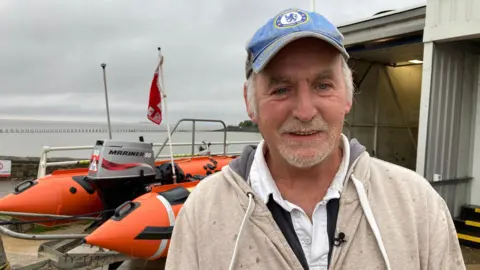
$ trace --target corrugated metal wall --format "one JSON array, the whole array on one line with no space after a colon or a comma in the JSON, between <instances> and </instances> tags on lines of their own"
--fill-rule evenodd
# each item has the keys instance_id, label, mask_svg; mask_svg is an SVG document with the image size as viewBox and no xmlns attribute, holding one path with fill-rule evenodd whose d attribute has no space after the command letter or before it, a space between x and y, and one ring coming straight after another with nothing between
<instances>
[{"instance_id":1,"label":"corrugated metal wall","mask_svg":"<svg viewBox=\"0 0 480 270\"><path fill-rule=\"evenodd\" d=\"M434 178L434 174L439 174L443 180L451 180L452 182L443 182L431 183L446 201L455 217L461 205L468 202L469 187L467 179L471 177L472 169L473 145L474 119L476 104L473 97L478 85L478 56L468 50L467 44L457 43L446 43L442 44L435 44L433 57L429 120L426 151L425 176L431 182Z\"/></svg>"},{"instance_id":2,"label":"corrugated metal wall","mask_svg":"<svg viewBox=\"0 0 480 270\"><path fill-rule=\"evenodd\" d=\"M432 182L431 183L433 187L445 201L449 209L452 216L457 217L460 215L462 205L468 203L468 199L470 192L471 178L465 178L463 179L452 180L448 181Z\"/></svg>"},{"instance_id":3,"label":"corrugated metal wall","mask_svg":"<svg viewBox=\"0 0 480 270\"><path fill-rule=\"evenodd\" d=\"M467 39L475 36L479 37L478 25L480 24L480 1L476 0L427 0L427 8L426 25L424 35L426 41L450 40L455 39Z\"/></svg>"},{"instance_id":4,"label":"corrugated metal wall","mask_svg":"<svg viewBox=\"0 0 480 270\"><path fill-rule=\"evenodd\" d=\"M433 180L433 174L440 174L443 179L451 179L469 177L471 172L471 166L470 161L472 157L471 149L472 140L470 140L473 131L472 126L475 104L472 98L475 88L478 84L478 57L462 48L462 44L436 44L434 50L432 74L432 80L430 105L425 177L429 180Z\"/></svg>"}]
</instances>

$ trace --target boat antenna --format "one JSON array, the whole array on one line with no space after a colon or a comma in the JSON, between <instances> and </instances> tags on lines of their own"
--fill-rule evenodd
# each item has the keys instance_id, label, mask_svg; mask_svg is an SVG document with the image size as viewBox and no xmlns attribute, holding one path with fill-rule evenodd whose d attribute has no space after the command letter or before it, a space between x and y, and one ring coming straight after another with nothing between
<instances>
[{"instance_id":1,"label":"boat antenna","mask_svg":"<svg viewBox=\"0 0 480 270\"><path fill-rule=\"evenodd\" d=\"M168 113L166 100L167 96L166 94L163 76L163 65L164 59L161 53L161 47L158 47L159 58L159 79L157 80L157 84L160 84L159 87L162 97L161 102L162 100L162 106L164 110L164 116L165 122L167 129L168 141L170 152L170 159L172 167L173 184L174 183L176 185L177 181L174 160L170 127L168 120L167 111Z\"/></svg>"},{"instance_id":2,"label":"boat antenna","mask_svg":"<svg viewBox=\"0 0 480 270\"><path fill-rule=\"evenodd\" d=\"M316 10L316 0L311 0L311 7L313 12L317 11Z\"/></svg>"},{"instance_id":3,"label":"boat antenna","mask_svg":"<svg viewBox=\"0 0 480 270\"><path fill-rule=\"evenodd\" d=\"M105 92L106 112L107 112L108 127L109 139L112 139L111 127L110 118L109 107L108 96L106 78L106 70L105 72L106 64L102 62L101 66L103 70L104 90Z\"/></svg>"}]
</instances>

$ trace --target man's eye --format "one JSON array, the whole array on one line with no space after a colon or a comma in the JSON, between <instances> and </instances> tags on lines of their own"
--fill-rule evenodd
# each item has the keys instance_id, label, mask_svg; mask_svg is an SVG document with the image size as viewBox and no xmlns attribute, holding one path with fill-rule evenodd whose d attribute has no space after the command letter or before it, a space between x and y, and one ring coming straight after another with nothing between
<instances>
[{"instance_id":1,"label":"man's eye","mask_svg":"<svg viewBox=\"0 0 480 270\"><path fill-rule=\"evenodd\" d=\"M325 90L330 88L332 86L329 84L325 83L321 83L317 85L317 88L321 90Z\"/></svg>"},{"instance_id":2,"label":"man's eye","mask_svg":"<svg viewBox=\"0 0 480 270\"><path fill-rule=\"evenodd\" d=\"M275 89L272 93L274 95L280 95L284 94L288 92L288 89L286 88L279 88Z\"/></svg>"}]
</instances>

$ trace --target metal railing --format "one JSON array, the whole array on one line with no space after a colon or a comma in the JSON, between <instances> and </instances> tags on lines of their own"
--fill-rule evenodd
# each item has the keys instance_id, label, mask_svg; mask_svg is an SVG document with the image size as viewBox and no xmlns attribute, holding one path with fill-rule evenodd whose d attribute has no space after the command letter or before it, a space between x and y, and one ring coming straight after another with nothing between
<instances>
[{"instance_id":1,"label":"metal railing","mask_svg":"<svg viewBox=\"0 0 480 270\"><path fill-rule=\"evenodd\" d=\"M204 142L195 142L195 136L196 122L214 122L222 124L224 136L223 137L223 141L219 142L209 142L210 145L215 146L222 145L224 150L220 153L211 153L211 155L238 155L242 152L229 152L228 147L232 145L241 145L258 144L259 141L227 141L227 127L222 120L208 119L200 119L186 118L178 121L177 123L170 133L172 135L177 129L180 123L185 122L192 122L192 138L191 142L171 143L172 147L187 146L191 146L191 154L174 154L173 157L176 158L190 157L197 156L195 153L195 146L204 145ZM46 146L42 148L40 158L37 175L37 179L46 175L46 167L90 164L90 160L75 160L63 161L47 162L48 152L66 151L89 150L93 150L94 145L89 145L87 146L72 146L52 147ZM152 143L153 147L160 147L156 155L156 159L162 159L169 158L171 155L160 155L164 148L168 142L168 137L161 143Z\"/></svg>"},{"instance_id":2,"label":"metal railing","mask_svg":"<svg viewBox=\"0 0 480 270\"><path fill-rule=\"evenodd\" d=\"M211 119L200 119L186 118L178 121L175 126L170 133L170 135L174 135L173 134L181 123L187 121L192 122L192 155L194 154L195 148L195 138L196 122L215 122L220 123L223 125L224 137L224 153L222 154L226 155L227 153L227 148L226 144L227 138L227 127L225 123L221 120ZM167 143L169 139L168 135L167 137L161 146L156 156L156 158L157 158L164 148ZM172 145L173 147L173 142Z\"/></svg>"}]
</instances>

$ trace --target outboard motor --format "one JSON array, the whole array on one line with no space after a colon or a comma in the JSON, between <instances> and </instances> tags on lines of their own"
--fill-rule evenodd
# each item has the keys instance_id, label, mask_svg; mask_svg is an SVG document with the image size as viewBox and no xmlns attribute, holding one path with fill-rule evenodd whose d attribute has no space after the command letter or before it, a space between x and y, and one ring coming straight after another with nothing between
<instances>
[{"instance_id":1,"label":"outboard motor","mask_svg":"<svg viewBox=\"0 0 480 270\"><path fill-rule=\"evenodd\" d=\"M100 140L96 142L91 158L87 179L98 191L101 199L104 205L105 209L113 209L125 202L133 199L145 193L146 191L145 187L150 184L156 182L156 178L155 157L153 151L152 144L144 142L132 142L109 140ZM109 218L110 214L104 218Z\"/></svg>"}]
</instances>

